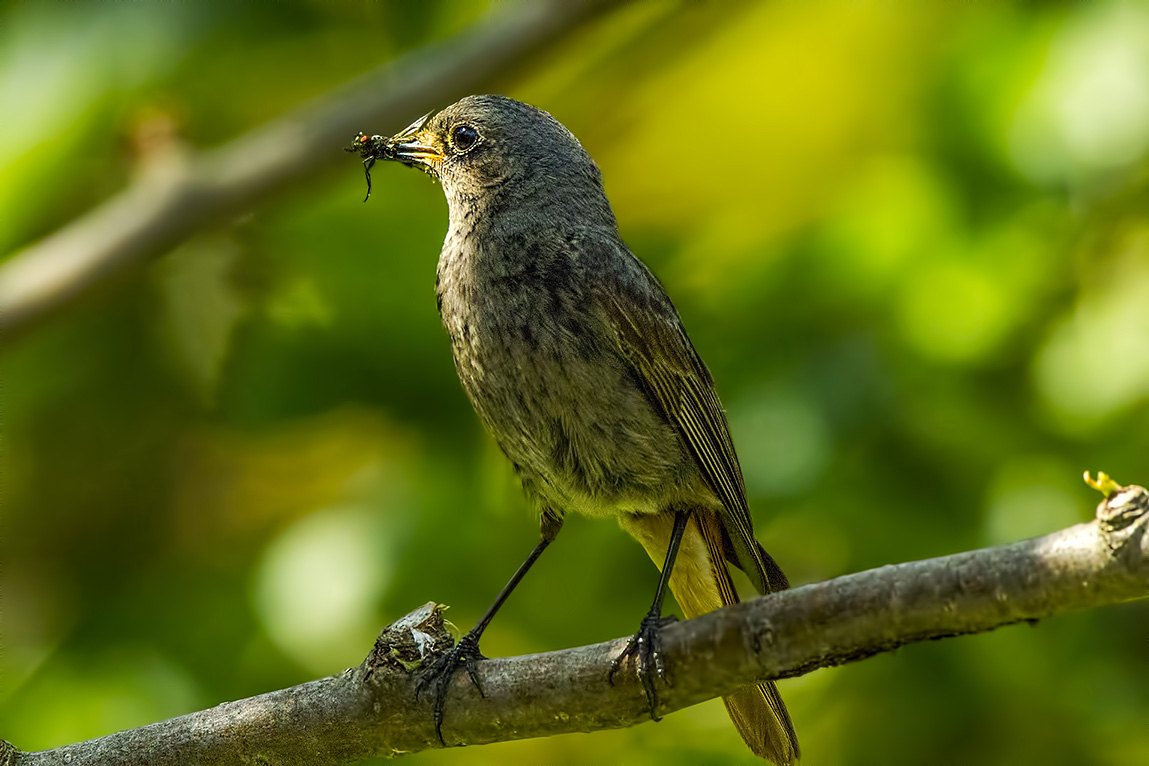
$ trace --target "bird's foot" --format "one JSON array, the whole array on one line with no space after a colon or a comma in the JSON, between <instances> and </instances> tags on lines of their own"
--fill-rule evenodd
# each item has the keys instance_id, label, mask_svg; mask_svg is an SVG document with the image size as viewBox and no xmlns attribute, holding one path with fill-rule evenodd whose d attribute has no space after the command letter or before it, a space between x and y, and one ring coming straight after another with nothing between
<instances>
[{"instance_id":1,"label":"bird's foot","mask_svg":"<svg viewBox=\"0 0 1149 766\"><path fill-rule=\"evenodd\" d=\"M632 656L636 659L637 672L646 696L652 720L659 721L660 717L657 713L658 698L655 683L656 679L665 680L665 668L661 640L661 629L677 620L674 616L661 617L657 614L651 612L642 620L639 630L628 642L627 646L612 662L608 679L613 685L613 678L627 657Z\"/></svg>"},{"instance_id":2,"label":"bird's foot","mask_svg":"<svg viewBox=\"0 0 1149 766\"><path fill-rule=\"evenodd\" d=\"M452 649L440 655L421 671L415 685L416 700L420 697L424 691L430 690L434 695L433 714L436 734L441 744L445 745L441 729L443 723L445 699L455 672L461 664L465 666L471 681L481 696L484 696L476 671L477 661L485 658L479 650L478 635L472 632L463 636Z\"/></svg>"}]
</instances>

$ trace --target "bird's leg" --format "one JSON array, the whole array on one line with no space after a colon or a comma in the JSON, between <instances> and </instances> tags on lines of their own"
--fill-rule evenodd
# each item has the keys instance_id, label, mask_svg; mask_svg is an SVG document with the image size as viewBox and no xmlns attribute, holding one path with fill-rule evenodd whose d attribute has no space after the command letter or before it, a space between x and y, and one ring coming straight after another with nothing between
<instances>
[{"instance_id":1,"label":"bird's leg","mask_svg":"<svg viewBox=\"0 0 1149 766\"><path fill-rule=\"evenodd\" d=\"M663 619L661 615L663 601L677 554L690 516L690 511L675 511L675 518L664 564L652 606L640 624L639 630L629 641L625 649L612 663L608 679L613 685L613 678L626 657L633 655L637 662L637 671L646 695L652 720L660 720L657 711L657 692L654 678L664 679L665 667L661 647L661 629L666 622L672 622L674 618Z\"/></svg>"},{"instance_id":2,"label":"bird's leg","mask_svg":"<svg viewBox=\"0 0 1149 766\"><path fill-rule=\"evenodd\" d=\"M504 587L476 625L456 643L454 647L438 657L422 670L415 686L416 699L427 689L433 690L434 698L433 714L436 734L441 744L445 745L441 729L444 717L444 708L447 692L454 674L460 665L464 665L471 681L479 692L483 696L476 669L477 660L485 659L479 649L479 640L492 619L535 562L557 534L562 524L562 518L545 513L541 528L541 539Z\"/></svg>"}]
</instances>

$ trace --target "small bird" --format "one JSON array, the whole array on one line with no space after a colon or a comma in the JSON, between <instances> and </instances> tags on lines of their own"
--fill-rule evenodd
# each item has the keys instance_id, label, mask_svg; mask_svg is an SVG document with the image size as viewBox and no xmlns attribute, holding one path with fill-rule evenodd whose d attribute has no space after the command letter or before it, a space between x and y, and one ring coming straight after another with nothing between
<instances>
[{"instance_id":1,"label":"small bird","mask_svg":"<svg viewBox=\"0 0 1149 766\"><path fill-rule=\"evenodd\" d=\"M689 340L677 312L659 281L622 241L598 168L576 138L547 112L501 95L470 96L419 120L391 139L359 135L350 150L361 152L367 173L376 159L394 160L427 172L440 182L449 204L449 228L437 266L437 300L461 382L481 420L511 462L540 517L540 541L475 627L422 673L421 687L435 690L435 728L442 742L443 702L452 674L462 665L478 687L475 669L481 634L513 589L559 532L567 511L616 518L662 569L654 603L610 675L633 655L653 717L657 718L657 682L664 675L659 637L662 601L668 585L688 619L738 601L726 561L742 569L760 594L788 588L786 575L755 539L741 470L711 375ZM753 752L782 766L799 758L799 746L789 714L773 682L758 682L724 699L735 726Z\"/></svg>"}]
</instances>

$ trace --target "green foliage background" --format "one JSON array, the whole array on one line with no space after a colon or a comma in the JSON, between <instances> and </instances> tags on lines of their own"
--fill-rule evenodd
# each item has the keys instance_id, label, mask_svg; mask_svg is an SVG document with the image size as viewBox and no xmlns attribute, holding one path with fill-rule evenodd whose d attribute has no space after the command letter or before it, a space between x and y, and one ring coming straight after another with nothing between
<instances>
[{"instance_id":1,"label":"green foliage background","mask_svg":"<svg viewBox=\"0 0 1149 766\"><path fill-rule=\"evenodd\" d=\"M797 583L1034 536L1086 519L1099 497L1079 481L1083 469L1104 469L1125 483L1149 481L1149 5L1103 0L1082 4L803 2L627 5L490 88L542 106L566 124L598 160L626 241L665 281L726 402L762 540ZM536 527L501 456L480 427L458 385L432 298L435 263L447 216L440 190L419 172L381 165L369 204L357 160L207 231L3 349L3 503L0 548L0 736L27 750L51 747L301 682L360 662L380 625L431 599L450 604L453 622L468 628L536 540ZM0 4L0 253L37 240L122 188L156 153L221 143L371 67L512 4L312 3ZM1138 603L922 646L782 683L810 764L1132 764L1149 760L1149 609ZM580 645L632 633L649 601L657 574L641 550L611 523L574 518L487 634L485 652L499 656ZM422 754L411 763L750 763L718 701L630 730Z\"/></svg>"}]
</instances>

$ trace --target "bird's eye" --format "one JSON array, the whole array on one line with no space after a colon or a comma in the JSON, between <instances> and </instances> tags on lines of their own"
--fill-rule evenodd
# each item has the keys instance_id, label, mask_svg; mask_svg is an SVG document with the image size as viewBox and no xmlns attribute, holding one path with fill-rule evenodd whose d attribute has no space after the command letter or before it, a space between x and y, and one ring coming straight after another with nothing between
<instances>
[{"instance_id":1,"label":"bird's eye","mask_svg":"<svg viewBox=\"0 0 1149 766\"><path fill-rule=\"evenodd\" d=\"M450 135L450 141L454 149L460 153L465 152L472 148L479 140L479 133L474 127L464 124L459 124L452 128Z\"/></svg>"}]
</instances>

